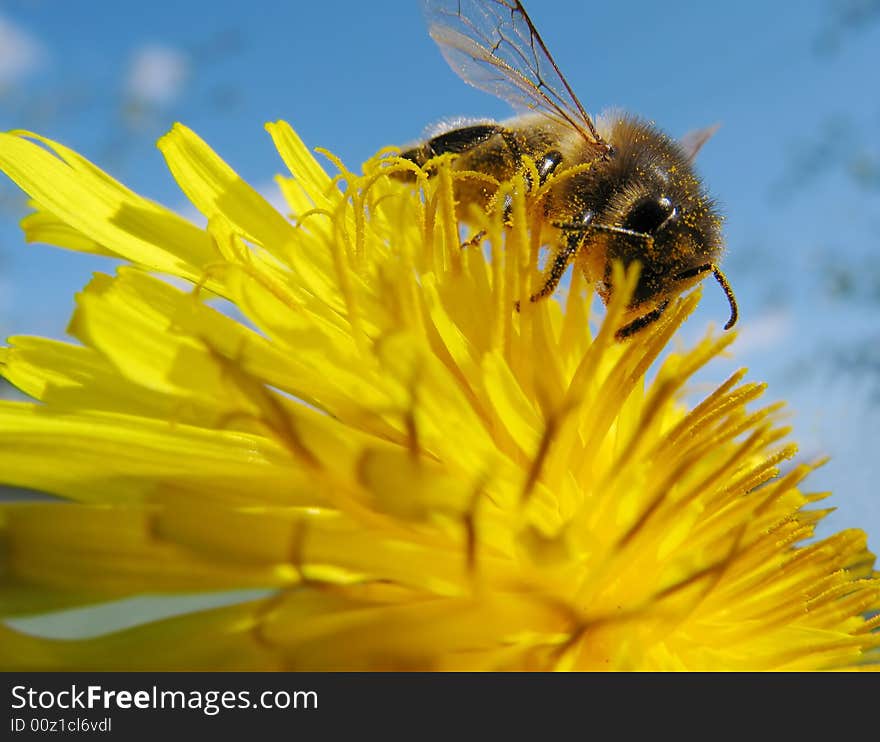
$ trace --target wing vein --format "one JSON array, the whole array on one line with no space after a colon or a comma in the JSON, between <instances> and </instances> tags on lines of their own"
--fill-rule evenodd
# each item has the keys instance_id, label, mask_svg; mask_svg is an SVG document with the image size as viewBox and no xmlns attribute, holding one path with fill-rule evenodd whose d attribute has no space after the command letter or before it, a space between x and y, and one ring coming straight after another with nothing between
<instances>
[{"instance_id":1,"label":"wing vein","mask_svg":"<svg viewBox=\"0 0 880 742\"><path fill-rule=\"evenodd\" d=\"M454 71L471 85L508 101L516 108L535 112L575 129L590 145L595 145L597 155L607 151L607 146L598 133L593 122L567 82L523 6L519 0L422 0L431 34Z\"/></svg>"}]
</instances>

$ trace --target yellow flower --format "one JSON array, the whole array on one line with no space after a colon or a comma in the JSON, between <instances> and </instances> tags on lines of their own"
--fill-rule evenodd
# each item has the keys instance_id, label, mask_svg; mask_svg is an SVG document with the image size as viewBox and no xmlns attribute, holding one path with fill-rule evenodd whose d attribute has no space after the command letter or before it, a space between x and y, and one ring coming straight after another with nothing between
<instances>
[{"instance_id":1,"label":"yellow flower","mask_svg":"<svg viewBox=\"0 0 880 742\"><path fill-rule=\"evenodd\" d=\"M811 466L779 466L795 452L773 406L747 410L764 389L738 372L691 410L680 399L690 376L730 344L731 335L711 335L687 352L663 351L699 298L696 291L674 302L665 319L622 344L613 339L637 274L616 268L620 289L595 332L590 326L588 289L576 272L566 300L513 306L539 282L540 197L514 185L513 227L504 235L499 216L480 214L491 248L461 247L449 168L409 186L387 176L405 163L379 156L357 173L329 177L285 123L266 127L293 177L278 178L293 221L278 213L193 133L178 125L158 144L175 179L209 222L205 230L130 191L75 153L31 133L0 134L0 167L30 195L35 211L23 221L27 239L124 259L114 276L100 274L78 295L69 344L31 337L13 338L0 357L4 376L36 401L0 406L0 477L5 483L51 493L64 502L5 503L2 507L4 558L1 593L0 661L5 669L653 669L733 670L851 668L878 662L880 586L862 531L845 531L823 540L810 540L824 512L797 487ZM262 597L87 638L62 640L28 634L10 619L137 596L230 591L263 588Z\"/></svg>"}]
</instances>

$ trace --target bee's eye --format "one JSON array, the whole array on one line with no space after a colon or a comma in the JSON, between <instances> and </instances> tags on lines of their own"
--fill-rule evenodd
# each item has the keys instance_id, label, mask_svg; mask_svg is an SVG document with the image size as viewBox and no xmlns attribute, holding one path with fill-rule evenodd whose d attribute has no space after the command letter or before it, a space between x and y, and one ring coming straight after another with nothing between
<instances>
[{"instance_id":1,"label":"bee's eye","mask_svg":"<svg viewBox=\"0 0 880 742\"><path fill-rule=\"evenodd\" d=\"M644 198L636 202L629 212L623 226L628 229L645 234L653 234L673 216L676 211L669 199L665 197L658 198Z\"/></svg>"}]
</instances>

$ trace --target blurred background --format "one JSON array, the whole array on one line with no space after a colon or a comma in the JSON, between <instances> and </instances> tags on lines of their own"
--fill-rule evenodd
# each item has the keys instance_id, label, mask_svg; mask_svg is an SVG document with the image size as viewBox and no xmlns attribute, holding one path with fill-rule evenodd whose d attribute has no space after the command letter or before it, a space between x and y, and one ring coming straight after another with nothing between
<instances>
[{"instance_id":1,"label":"blurred background","mask_svg":"<svg viewBox=\"0 0 880 742\"><path fill-rule=\"evenodd\" d=\"M880 546L880 260L880 0L815 0L779 4L745 0L734 3L555 0L527 4L542 35L588 110L620 107L648 118L675 136L719 121L723 126L699 155L699 170L725 210L728 251L724 266L741 306L740 336L729 358L710 365L692 391L695 398L741 365L750 366L750 379L768 381L770 399L787 399L802 459L830 455L832 461L806 481L810 490L834 490L835 512L822 532L853 526L866 529L875 553ZM177 120L196 130L245 178L281 206L271 177L283 169L262 124L280 118L290 121L309 146L330 148L353 167L384 145L411 142L431 123L452 115L507 117L507 105L466 86L447 68L426 32L417 0L315 3L214 0L73 3L60 0L0 0L0 128L35 130L76 149L134 189L199 221L172 179L153 143ZM112 271L112 262L39 245L25 246L17 224L27 209L23 195L4 179L0 183L0 335L36 334L62 338L75 293L95 270ZM709 280L700 310L687 325L681 342L691 342L727 318L726 299Z\"/></svg>"}]
</instances>

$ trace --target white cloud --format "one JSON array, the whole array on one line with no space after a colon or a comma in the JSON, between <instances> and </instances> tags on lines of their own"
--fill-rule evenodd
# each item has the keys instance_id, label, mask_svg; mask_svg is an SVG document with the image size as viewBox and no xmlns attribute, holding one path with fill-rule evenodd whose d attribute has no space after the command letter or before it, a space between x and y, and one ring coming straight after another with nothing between
<instances>
[{"instance_id":1,"label":"white cloud","mask_svg":"<svg viewBox=\"0 0 880 742\"><path fill-rule=\"evenodd\" d=\"M6 85L16 82L35 69L44 61L46 54L44 47L36 39L4 17L0 15L0 85Z\"/></svg>"},{"instance_id":2,"label":"white cloud","mask_svg":"<svg viewBox=\"0 0 880 742\"><path fill-rule=\"evenodd\" d=\"M136 50L130 64L127 81L127 91L130 96L141 102L154 105L166 105L172 102L182 93L189 71L189 63L184 53L172 48L158 45L147 45Z\"/></svg>"}]
</instances>

